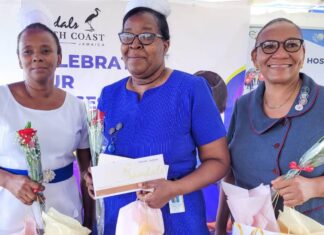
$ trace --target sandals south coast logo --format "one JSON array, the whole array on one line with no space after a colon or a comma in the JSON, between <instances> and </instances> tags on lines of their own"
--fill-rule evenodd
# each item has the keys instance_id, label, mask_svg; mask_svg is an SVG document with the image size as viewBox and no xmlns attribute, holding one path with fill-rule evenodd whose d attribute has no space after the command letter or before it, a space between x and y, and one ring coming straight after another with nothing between
<instances>
[{"instance_id":1,"label":"sandals south coast logo","mask_svg":"<svg viewBox=\"0 0 324 235\"><path fill-rule=\"evenodd\" d=\"M88 15L84 15L84 20L80 20L83 16L78 16L79 21L73 16L63 16L59 15L54 22L55 32L59 39L61 44L74 44L80 46L101 47L105 46L104 40L106 35L97 31L96 27L99 23L101 10L98 8L94 8Z\"/></svg>"}]
</instances>

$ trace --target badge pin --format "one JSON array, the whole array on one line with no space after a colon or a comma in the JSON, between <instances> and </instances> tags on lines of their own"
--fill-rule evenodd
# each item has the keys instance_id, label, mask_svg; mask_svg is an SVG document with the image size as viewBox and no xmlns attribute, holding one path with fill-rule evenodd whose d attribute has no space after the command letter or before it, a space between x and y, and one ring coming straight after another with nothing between
<instances>
[{"instance_id":1,"label":"badge pin","mask_svg":"<svg viewBox=\"0 0 324 235\"><path fill-rule=\"evenodd\" d=\"M303 105L302 104L298 104L296 105L295 106L295 110L299 111L303 110Z\"/></svg>"},{"instance_id":2,"label":"badge pin","mask_svg":"<svg viewBox=\"0 0 324 235\"><path fill-rule=\"evenodd\" d=\"M301 98L299 102L299 104L303 105L303 106L307 104L308 103L308 99L306 98Z\"/></svg>"}]
</instances>

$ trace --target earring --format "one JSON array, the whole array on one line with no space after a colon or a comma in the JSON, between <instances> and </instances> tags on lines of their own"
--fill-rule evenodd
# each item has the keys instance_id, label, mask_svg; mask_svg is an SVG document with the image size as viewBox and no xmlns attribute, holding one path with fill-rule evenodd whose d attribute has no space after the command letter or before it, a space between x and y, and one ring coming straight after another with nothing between
<instances>
[{"instance_id":1,"label":"earring","mask_svg":"<svg viewBox=\"0 0 324 235\"><path fill-rule=\"evenodd\" d=\"M116 149L115 144L115 143L117 136L118 132L123 128L123 125L120 121L116 126L109 129L110 143L111 144L109 144L107 149L109 153L114 153Z\"/></svg>"}]
</instances>

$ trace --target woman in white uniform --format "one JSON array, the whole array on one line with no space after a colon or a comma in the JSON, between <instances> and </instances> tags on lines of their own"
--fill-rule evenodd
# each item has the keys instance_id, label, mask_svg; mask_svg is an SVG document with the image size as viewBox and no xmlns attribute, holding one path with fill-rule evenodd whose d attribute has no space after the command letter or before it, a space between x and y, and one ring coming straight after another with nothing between
<instances>
[{"instance_id":1,"label":"woman in white uniform","mask_svg":"<svg viewBox=\"0 0 324 235\"><path fill-rule=\"evenodd\" d=\"M92 220L92 201L89 197L81 180L82 198L79 194L73 171L73 164L74 156L72 152L76 151L80 170L81 172L87 169L90 163L90 155L87 130L86 115L82 102L70 94L54 86L55 69L60 65L62 57L61 48L57 37L54 32L44 25L39 23L28 25L18 36L17 54L20 66L23 71L24 81L0 86L0 201L1 205L0 216L0 235L13 234L24 230L24 221L28 216L32 215L31 206L36 199L36 191L43 191L46 201L46 209L52 207L64 214L72 217L82 222L82 207L84 211L83 224L90 228ZM51 182L41 185L29 179L27 175L27 167L25 156L20 147L17 140L17 131L24 128L28 121L32 122L32 127L37 130L41 152L43 170L48 169L54 171L55 177Z\"/></svg>"}]
</instances>

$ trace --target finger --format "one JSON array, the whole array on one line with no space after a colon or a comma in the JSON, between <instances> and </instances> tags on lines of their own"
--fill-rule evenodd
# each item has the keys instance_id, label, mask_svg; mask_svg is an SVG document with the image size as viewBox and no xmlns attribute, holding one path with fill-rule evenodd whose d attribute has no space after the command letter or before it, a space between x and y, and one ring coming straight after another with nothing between
<instances>
[{"instance_id":1,"label":"finger","mask_svg":"<svg viewBox=\"0 0 324 235\"><path fill-rule=\"evenodd\" d=\"M27 198L25 198L25 195L19 195L21 194L17 195L17 197L23 204L27 204L28 206Z\"/></svg>"},{"instance_id":2,"label":"finger","mask_svg":"<svg viewBox=\"0 0 324 235\"><path fill-rule=\"evenodd\" d=\"M25 194L25 196L26 196L28 201L33 202L35 199L36 201L37 195L37 194L32 191L34 190L31 189L29 190L27 190Z\"/></svg>"},{"instance_id":3,"label":"finger","mask_svg":"<svg viewBox=\"0 0 324 235\"><path fill-rule=\"evenodd\" d=\"M150 194L144 191L138 191L137 198L142 201L145 202L146 202L148 198L149 198L151 197L147 195Z\"/></svg>"},{"instance_id":4,"label":"finger","mask_svg":"<svg viewBox=\"0 0 324 235\"><path fill-rule=\"evenodd\" d=\"M290 200L286 201L285 199L284 204L284 205L290 207L294 207L302 204L302 203L296 200Z\"/></svg>"},{"instance_id":5,"label":"finger","mask_svg":"<svg viewBox=\"0 0 324 235\"><path fill-rule=\"evenodd\" d=\"M281 181L282 179L282 177L280 176L275 179L271 181L271 184L275 184Z\"/></svg>"},{"instance_id":6,"label":"finger","mask_svg":"<svg viewBox=\"0 0 324 235\"><path fill-rule=\"evenodd\" d=\"M35 188L36 189L41 188L41 184L38 183L34 181L30 180L28 183L28 184L31 188Z\"/></svg>"},{"instance_id":7,"label":"finger","mask_svg":"<svg viewBox=\"0 0 324 235\"><path fill-rule=\"evenodd\" d=\"M94 189L93 184L88 183L87 186L88 190L93 191L94 191Z\"/></svg>"},{"instance_id":8,"label":"finger","mask_svg":"<svg viewBox=\"0 0 324 235\"><path fill-rule=\"evenodd\" d=\"M281 189L287 187L291 184L291 180L289 179L285 179L282 177L278 177L278 178L271 182L274 189L275 188L276 190Z\"/></svg>"},{"instance_id":9,"label":"finger","mask_svg":"<svg viewBox=\"0 0 324 235\"><path fill-rule=\"evenodd\" d=\"M34 198L27 193L26 193L22 195L22 200L24 204L31 205L36 198L35 196Z\"/></svg>"},{"instance_id":10,"label":"finger","mask_svg":"<svg viewBox=\"0 0 324 235\"><path fill-rule=\"evenodd\" d=\"M282 195L282 198L286 201L294 200L295 198L294 194L292 193L286 193Z\"/></svg>"},{"instance_id":11,"label":"finger","mask_svg":"<svg viewBox=\"0 0 324 235\"><path fill-rule=\"evenodd\" d=\"M92 184L92 174L88 172L87 171L84 175L84 180L87 182L91 182Z\"/></svg>"},{"instance_id":12,"label":"finger","mask_svg":"<svg viewBox=\"0 0 324 235\"><path fill-rule=\"evenodd\" d=\"M143 190L150 188L149 187L147 182L141 182L143 183L139 183L138 186L140 188Z\"/></svg>"},{"instance_id":13,"label":"finger","mask_svg":"<svg viewBox=\"0 0 324 235\"><path fill-rule=\"evenodd\" d=\"M155 191L155 188L154 187L151 187L141 190L145 193L151 193Z\"/></svg>"},{"instance_id":14,"label":"finger","mask_svg":"<svg viewBox=\"0 0 324 235\"><path fill-rule=\"evenodd\" d=\"M89 173L88 172L84 172L82 176L83 179L86 183L88 179L88 175Z\"/></svg>"},{"instance_id":15,"label":"finger","mask_svg":"<svg viewBox=\"0 0 324 235\"><path fill-rule=\"evenodd\" d=\"M88 188L88 192L91 198L94 199L95 199L95 195L93 190L89 190Z\"/></svg>"},{"instance_id":16,"label":"finger","mask_svg":"<svg viewBox=\"0 0 324 235\"><path fill-rule=\"evenodd\" d=\"M36 194L45 190L45 187L43 185L39 184L35 185L37 186L32 186L32 190L34 194Z\"/></svg>"}]
</instances>

